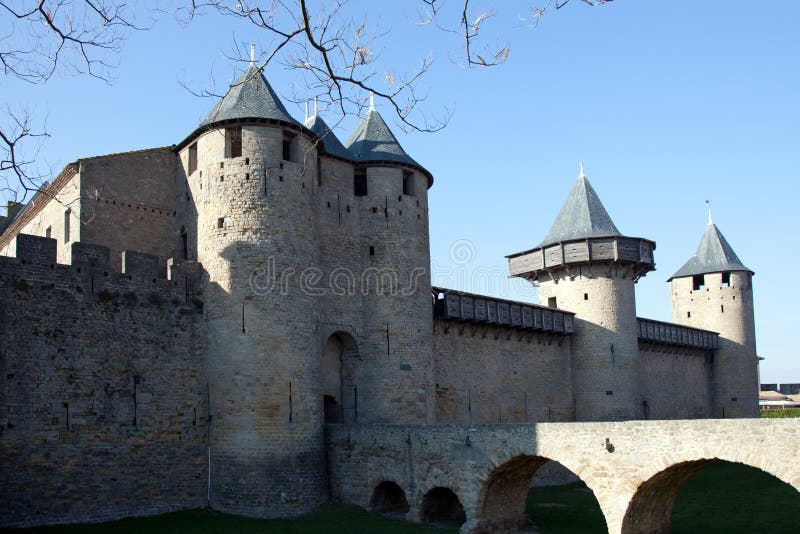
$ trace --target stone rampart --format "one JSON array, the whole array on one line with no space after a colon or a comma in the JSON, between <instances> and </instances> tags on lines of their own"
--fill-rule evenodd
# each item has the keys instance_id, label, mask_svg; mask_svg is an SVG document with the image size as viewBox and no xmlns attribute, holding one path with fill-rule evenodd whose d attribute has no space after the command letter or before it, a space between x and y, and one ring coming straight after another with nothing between
<instances>
[{"instance_id":1,"label":"stone rampart","mask_svg":"<svg viewBox=\"0 0 800 534\"><path fill-rule=\"evenodd\" d=\"M202 506L206 503L208 411L203 363L205 336L199 264L172 264L168 280L152 256L125 252L125 273L110 272L108 248L77 243L72 245L72 265L56 264L56 240L22 234L17 237L17 258L0 257L0 480L0 526L21 526L112 519Z\"/></svg>"}]
</instances>

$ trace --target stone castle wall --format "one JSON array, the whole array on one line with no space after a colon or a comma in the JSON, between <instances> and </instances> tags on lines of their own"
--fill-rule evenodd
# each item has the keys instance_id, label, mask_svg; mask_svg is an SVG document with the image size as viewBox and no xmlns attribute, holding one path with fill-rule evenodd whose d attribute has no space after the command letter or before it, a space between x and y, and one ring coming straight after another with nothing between
<instances>
[{"instance_id":1,"label":"stone castle wall","mask_svg":"<svg viewBox=\"0 0 800 534\"><path fill-rule=\"evenodd\" d=\"M56 240L22 235L17 237L16 258L0 257L0 465L0 526L22 526L49 523L102 520L204 506L206 502L207 454L207 394L203 364L205 333L202 318L202 295L197 293L196 265L172 266L170 279L161 279L153 256L125 252L124 273L111 272L107 248L78 243L71 245L72 265L56 264Z\"/></svg>"},{"instance_id":2,"label":"stone castle wall","mask_svg":"<svg viewBox=\"0 0 800 534\"><path fill-rule=\"evenodd\" d=\"M572 337L547 333L527 332L511 328L441 321L434 323L434 367L436 394L436 422L458 424L510 423L556 421L571 421L575 419L571 375L571 351Z\"/></svg>"},{"instance_id":3,"label":"stone castle wall","mask_svg":"<svg viewBox=\"0 0 800 534\"><path fill-rule=\"evenodd\" d=\"M638 355L639 363L639 389L642 400L642 417L646 419L684 419L707 418L712 416L713 353L701 349L671 345L640 342Z\"/></svg>"}]
</instances>

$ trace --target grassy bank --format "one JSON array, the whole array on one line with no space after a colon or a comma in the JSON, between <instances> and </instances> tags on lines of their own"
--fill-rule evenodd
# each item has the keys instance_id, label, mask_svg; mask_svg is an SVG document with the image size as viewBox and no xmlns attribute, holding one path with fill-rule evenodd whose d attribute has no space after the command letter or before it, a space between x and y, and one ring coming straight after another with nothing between
<instances>
[{"instance_id":1,"label":"grassy bank","mask_svg":"<svg viewBox=\"0 0 800 534\"><path fill-rule=\"evenodd\" d=\"M760 418L795 418L800 417L800 408L791 408L787 409L782 409L760 410Z\"/></svg>"}]
</instances>

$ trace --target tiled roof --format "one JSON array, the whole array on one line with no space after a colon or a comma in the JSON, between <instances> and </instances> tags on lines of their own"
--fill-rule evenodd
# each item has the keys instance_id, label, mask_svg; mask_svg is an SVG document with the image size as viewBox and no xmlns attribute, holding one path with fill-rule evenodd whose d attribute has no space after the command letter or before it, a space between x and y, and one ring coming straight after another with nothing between
<instances>
[{"instance_id":1,"label":"tiled roof","mask_svg":"<svg viewBox=\"0 0 800 534\"><path fill-rule=\"evenodd\" d=\"M407 155L379 113L374 109L369 111L365 117L353 132L345 143L345 146L355 161L359 162L382 161L390 161L409 164L417 167L421 167L417 162Z\"/></svg>"},{"instance_id":2,"label":"tiled roof","mask_svg":"<svg viewBox=\"0 0 800 534\"><path fill-rule=\"evenodd\" d=\"M746 271L754 274L751 270L743 265L734 251L716 225L710 222L709 223L694 256L687 261L670 279L717 272L738 271Z\"/></svg>"},{"instance_id":3,"label":"tiled roof","mask_svg":"<svg viewBox=\"0 0 800 534\"><path fill-rule=\"evenodd\" d=\"M594 237L604 237L621 235L586 177L582 173L556 218L549 232L539 247L559 242Z\"/></svg>"},{"instance_id":4,"label":"tiled roof","mask_svg":"<svg viewBox=\"0 0 800 534\"><path fill-rule=\"evenodd\" d=\"M305 120L305 127L309 129L319 136L322 140L324 150L329 154L343 159L351 160L352 157L322 118L318 115L314 115Z\"/></svg>"}]
</instances>

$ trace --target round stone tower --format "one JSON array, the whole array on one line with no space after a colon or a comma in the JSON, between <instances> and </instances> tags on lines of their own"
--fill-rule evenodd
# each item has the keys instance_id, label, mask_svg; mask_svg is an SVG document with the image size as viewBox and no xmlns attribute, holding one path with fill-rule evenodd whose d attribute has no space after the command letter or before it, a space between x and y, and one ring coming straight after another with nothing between
<instances>
[{"instance_id":1,"label":"round stone tower","mask_svg":"<svg viewBox=\"0 0 800 534\"><path fill-rule=\"evenodd\" d=\"M293 515L311 511L327 500L322 405L318 381L321 349L317 330L319 312L315 296L302 285L305 269L316 266L317 232L314 214L317 152L315 135L292 118L261 73L252 63L195 131L178 148L188 188L187 232L196 232L196 237L183 238L196 245L196 255L207 273L205 308L208 335L206 361L210 423L209 444L209 495L212 508L247 515ZM196 216L196 225L191 224L192 211Z\"/></svg>"},{"instance_id":2,"label":"round stone tower","mask_svg":"<svg viewBox=\"0 0 800 534\"><path fill-rule=\"evenodd\" d=\"M717 226L713 222L709 211L709 222L694 256L681 267L669 280L673 322L720 333L719 349L715 351L713 363L713 415L718 418L735 417L758 417L758 365L756 348L752 281L753 271L744 266Z\"/></svg>"},{"instance_id":3,"label":"round stone tower","mask_svg":"<svg viewBox=\"0 0 800 534\"><path fill-rule=\"evenodd\" d=\"M428 423L435 412L433 405L432 325L430 295L430 265L427 192L433 181L431 174L405 152L377 110L371 105L367 114L344 144L354 160L354 205L361 216L359 253L363 258L360 282L362 301L362 324L365 334L359 394L359 422Z\"/></svg>"},{"instance_id":4,"label":"round stone tower","mask_svg":"<svg viewBox=\"0 0 800 534\"><path fill-rule=\"evenodd\" d=\"M533 249L508 256L510 274L538 283L540 304L575 312L576 326L572 341L572 374L576 421L609 421L641 418L642 408L638 388L638 338L634 286L639 277L654 269L653 252L656 243L645 239L625 237L617 229L581 168L581 174L544 241Z\"/></svg>"}]
</instances>

